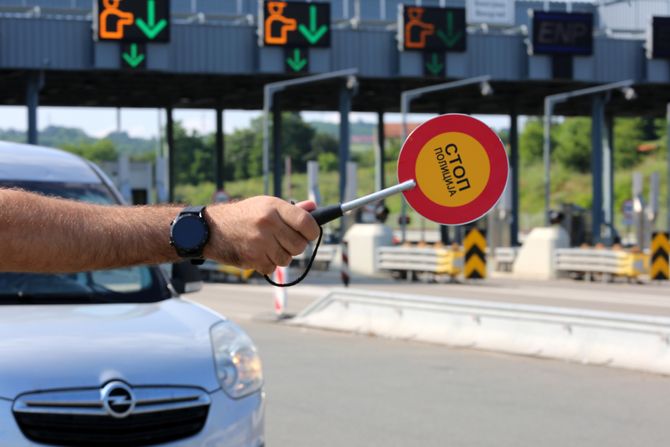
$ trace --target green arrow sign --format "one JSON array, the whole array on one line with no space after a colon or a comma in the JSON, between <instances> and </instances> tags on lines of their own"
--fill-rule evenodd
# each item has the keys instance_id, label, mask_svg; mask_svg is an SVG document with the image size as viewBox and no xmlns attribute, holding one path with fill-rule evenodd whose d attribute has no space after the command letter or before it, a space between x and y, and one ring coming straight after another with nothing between
<instances>
[{"instance_id":1,"label":"green arrow sign","mask_svg":"<svg viewBox=\"0 0 670 447\"><path fill-rule=\"evenodd\" d=\"M132 68L137 68L145 59L145 55L138 52L138 43L131 43L130 46L129 52L123 52L122 55L123 60Z\"/></svg>"},{"instance_id":2,"label":"green arrow sign","mask_svg":"<svg viewBox=\"0 0 670 447\"><path fill-rule=\"evenodd\" d=\"M431 59L425 64L428 71L434 76L439 75L442 71L444 67L444 64L440 62L437 53L432 53Z\"/></svg>"},{"instance_id":3,"label":"green arrow sign","mask_svg":"<svg viewBox=\"0 0 670 447\"><path fill-rule=\"evenodd\" d=\"M158 34L167 26L167 20L162 19L156 22L155 17L155 0L147 0L147 22L140 18L136 19L135 23L140 30L146 35L149 40L155 39Z\"/></svg>"},{"instance_id":4,"label":"green arrow sign","mask_svg":"<svg viewBox=\"0 0 670 447\"><path fill-rule=\"evenodd\" d=\"M300 72L306 65L308 61L307 58L302 58L300 50L296 47L293 51L293 55L291 58L287 58L286 61L287 65L295 72Z\"/></svg>"},{"instance_id":5,"label":"green arrow sign","mask_svg":"<svg viewBox=\"0 0 670 447\"><path fill-rule=\"evenodd\" d=\"M460 32L454 32L454 21L453 12L449 11L446 14L446 21L447 23L446 34L440 29L437 30L436 34L444 43L448 48L452 48L462 37L463 33L459 31Z\"/></svg>"},{"instance_id":6,"label":"green arrow sign","mask_svg":"<svg viewBox=\"0 0 670 447\"><path fill-rule=\"evenodd\" d=\"M319 41L328 30L328 25L322 25L317 27L317 5L310 5L309 10L309 17L310 15L309 24L309 29L302 24L298 25L298 29L309 42L312 45Z\"/></svg>"}]
</instances>

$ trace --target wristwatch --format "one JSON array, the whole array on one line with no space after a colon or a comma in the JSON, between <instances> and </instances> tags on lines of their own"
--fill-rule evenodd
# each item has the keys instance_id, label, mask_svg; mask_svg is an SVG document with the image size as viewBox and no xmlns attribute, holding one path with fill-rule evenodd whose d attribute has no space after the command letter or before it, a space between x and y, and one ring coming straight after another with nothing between
<instances>
[{"instance_id":1,"label":"wristwatch","mask_svg":"<svg viewBox=\"0 0 670 447\"><path fill-rule=\"evenodd\" d=\"M189 260L195 265L201 265L204 261L203 254L203 250L209 239L209 227L204 217L205 206L191 206L183 209L175 219L171 222L170 237L170 244L175 248L178 255Z\"/></svg>"}]
</instances>

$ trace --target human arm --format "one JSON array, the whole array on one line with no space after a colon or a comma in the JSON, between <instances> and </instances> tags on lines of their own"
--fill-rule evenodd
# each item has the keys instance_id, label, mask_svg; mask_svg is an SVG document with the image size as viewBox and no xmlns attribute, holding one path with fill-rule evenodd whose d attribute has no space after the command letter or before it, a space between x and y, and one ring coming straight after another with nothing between
<instances>
[{"instance_id":1,"label":"human arm","mask_svg":"<svg viewBox=\"0 0 670 447\"><path fill-rule=\"evenodd\" d=\"M70 272L111 268L133 265L172 262L179 260L174 248L169 245L170 224L183 207L175 205L131 207L95 205L42 196L18 190L0 189L0 271L27 272ZM256 197L231 204L218 204L207 207L205 215L210 227L210 239L204 251L206 257L221 262L246 268L252 268L267 274L272 272L276 265L288 265L291 256L302 252L309 240L318 237L318 226L306 210L314 209L313 202L304 202L294 206L274 197Z\"/></svg>"}]
</instances>

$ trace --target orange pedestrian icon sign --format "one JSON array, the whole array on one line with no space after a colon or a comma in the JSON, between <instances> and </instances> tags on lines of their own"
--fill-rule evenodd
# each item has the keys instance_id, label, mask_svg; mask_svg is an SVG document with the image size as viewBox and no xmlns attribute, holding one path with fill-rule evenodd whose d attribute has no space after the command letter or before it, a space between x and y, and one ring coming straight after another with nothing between
<instances>
[{"instance_id":1,"label":"orange pedestrian icon sign","mask_svg":"<svg viewBox=\"0 0 670 447\"><path fill-rule=\"evenodd\" d=\"M262 7L263 15L260 29L262 36L260 45L273 46L280 46L293 48L330 47L330 4L322 1L308 2L301 1L265 0Z\"/></svg>"},{"instance_id":2,"label":"orange pedestrian icon sign","mask_svg":"<svg viewBox=\"0 0 670 447\"><path fill-rule=\"evenodd\" d=\"M401 16L403 21L399 29L399 35L400 50L441 53L448 52L466 52L467 33L465 15L465 8L450 8L403 5Z\"/></svg>"},{"instance_id":3,"label":"orange pedestrian icon sign","mask_svg":"<svg viewBox=\"0 0 670 447\"><path fill-rule=\"evenodd\" d=\"M95 0L96 9L95 18L96 39L103 41L118 41L138 43L153 42L170 42L170 0Z\"/></svg>"},{"instance_id":4,"label":"orange pedestrian icon sign","mask_svg":"<svg viewBox=\"0 0 670 447\"><path fill-rule=\"evenodd\" d=\"M99 34L101 39L123 39L124 35L124 27L130 25L134 22L134 17L132 13L122 11L118 8L121 0L101 0L105 8L100 12L99 21Z\"/></svg>"},{"instance_id":5,"label":"orange pedestrian icon sign","mask_svg":"<svg viewBox=\"0 0 670 447\"><path fill-rule=\"evenodd\" d=\"M412 49L424 49L426 46L426 38L435 33L435 25L421 21L424 13L424 8L418 7L408 7L407 12L408 20L405 25L405 30L404 34L405 38L405 47Z\"/></svg>"},{"instance_id":6,"label":"orange pedestrian icon sign","mask_svg":"<svg viewBox=\"0 0 670 447\"><path fill-rule=\"evenodd\" d=\"M277 45L285 45L288 40L288 32L297 30L297 21L292 18L284 17L283 12L287 5L285 1L271 1L267 3L268 14L269 14L265 20L265 40L266 44Z\"/></svg>"}]
</instances>

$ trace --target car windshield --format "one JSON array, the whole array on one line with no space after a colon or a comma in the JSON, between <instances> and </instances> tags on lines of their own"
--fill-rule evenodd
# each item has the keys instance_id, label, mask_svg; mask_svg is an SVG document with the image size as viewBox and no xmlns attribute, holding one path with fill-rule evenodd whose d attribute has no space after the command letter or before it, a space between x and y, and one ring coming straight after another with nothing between
<instances>
[{"instance_id":1,"label":"car windshield","mask_svg":"<svg viewBox=\"0 0 670 447\"><path fill-rule=\"evenodd\" d=\"M62 304L85 303L129 303L159 301L171 297L165 278L156 267L139 266L135 267L65 274L9 273L0 273L0 304ZM40 182L12 181L0 181L0 188L18 188L47 195L99 204L113 204L117 203L109 188L101 184Z\"/></svg>"}]
</instances>

